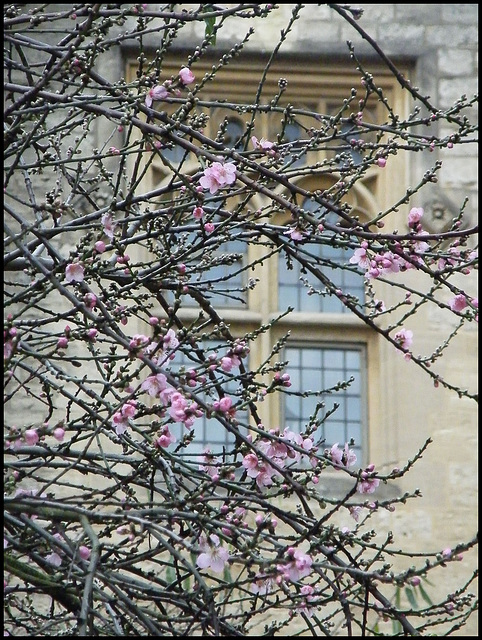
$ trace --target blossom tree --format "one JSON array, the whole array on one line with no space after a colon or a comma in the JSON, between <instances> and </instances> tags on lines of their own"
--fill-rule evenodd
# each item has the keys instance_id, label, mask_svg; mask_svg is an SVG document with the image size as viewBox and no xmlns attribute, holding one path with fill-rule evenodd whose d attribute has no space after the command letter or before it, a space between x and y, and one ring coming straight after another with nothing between
<instances>
[{"instance_id":1,"label":"blossom tree","mask_svg":"<svg viewBox=\"0 0 482 640\"><path fill-rule=\"evenodd\" d=\"M405 78L364 30L361 12L344 5L327 6L366 39L415 105L407 119L394 112L373 74L349 43L347 53L362 82L331 115L285 105L286 82L280 78L278 95L262 100L263 82L304 7L298 4L267 61L252 101L204 100L203 93L220 71L242 56L254 26L276 17L277 5L129 5L123 4L5 5L5 307L4 330L5 477L5 622L7 635L230 636L271 635L448 635L463 626L478 604L470 589L476 573L446 597L432 601L423 584L442 567L448 573L477 542L469 538L453 548L406 553L388 531L375 531L377 512L401 509L420 493L380 494L417 466L431 441L416 447L404 467L382 472L370 461L358 461L354 441L329 441L322 427L335 409L320 400L301 432L288 424L263 424L261 407L268 397L285 394L319 397L348 389L354 380L340 380L334 389L292 390L289 363L282 356L289 334L272 344L269 358L253 366L249 357L280 318L241 334L231 329L217 295L242 303L257 286L259 269L272 257L301 268L303 295L334 298L434 384L469 402L477 395L437 371L441 357L448 358L459 331L477 320L478 306L472 278L477 266L476 230L467 222L464 202L448 229L434 233L424 228L423 189L437 181L438 162L402 198L365 221L356 216L345 198L371 170L384 171L395 156L473 144L476 131L467 114L476 99L464 98L442 111ZM432 354L418 354L412 320L429 307L454 316L454 327ZM202 26L202 37L183 56L176 76L162 71L183 29ZM138 67L133 78L112 80L106 71L120 46L134 49ZM255 135L255 117L274 114L283 127L272 140ZM229 51L218 53L216 38L232 21L246 29ZM318 490L323 477L345 477L348 488L342 498ZM246 126L234 146L225 140L231 114L246 114ZM143 181L156 161L168 168L169 179L152 190ZM199 443L198 424L227 433L226 445ZM384 122L365 122L364 109L374 97L387 107ZM364 297L338 285L337 271L363 280ZM306 174L333 177L328 189L308 189L297 179ZM213 137L205 131L209 109L224 113ZM289 123L301 123L302 136L293 143L283 133ZM345 257L336 261L319 249L338 247ZM153 32L159 36L158 48L150 51L143 42ZM405 229L394 229L391 219L405 210ZM218 59L203 76L196 69L214 54ZM382 297L392 286L401 294L397 303ZM326 152L324 161L309 165L310 152ZM244 260L227 248L235 240ZM346 514L353 527L339 525ZM251 259L247 247L259 249Z\"/></svg>"}]
</instances>

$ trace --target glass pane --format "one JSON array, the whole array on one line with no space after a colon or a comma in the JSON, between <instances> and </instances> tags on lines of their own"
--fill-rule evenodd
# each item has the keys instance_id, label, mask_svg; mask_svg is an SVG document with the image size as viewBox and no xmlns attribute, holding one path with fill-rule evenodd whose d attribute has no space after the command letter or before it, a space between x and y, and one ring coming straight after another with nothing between
<instances>
[{"instance_id":1,"label":"glass pane","mask_svg":"<svg viewBox=\"0 0 482 640\"><path fill-rule=\"evenodd\" d=\"M358 395L361 393L361 382L359 372L358 370L347 370L347 378L348 380L351 376L355 377L349 388L349 392Z\"/></svg>"},{"instance_id":2,"label":"glass pane","mask_svg":"<svg viewBox=\"0 0 482 640\"><path fill-rule=\"evenodd\" d=\"M299 308L298 299L299 301L298 292L298 288L291 286L281 286L279 290L279 295L282 302L279 308L284 310L289 307L293 307L295 309Z\"/></svg>"},{"instance_id":3,"label":"glass pane","mask_svg":"<svg viewBox=\"0 0 482 640\"><path fill-rule=\"evenodd\" d=\"M296 263L291 271L287 270L285 258L280 254L278 262L279 283L278 288L278 308L283 311L289 305L293 306L295 311L307 311L333 313L350 313L337 296L331 294L322 297L316 294L309 296L309 290L300 280L300 268ZM365 299L365 293L364 274L357 272L336 267L332 265L348 265L349 257L345 249L325 245L314 244L305 246L306 250L318 257L322 271L331 281L336 288L359 299L362 305ZM304 276L315 289L325 292L325 286L311 273ZM289 303L285 297L289 295Z\"/></svg>"},{"instance_id":4,"label":"glass pane","mask_svg":"<svg viewBox=\"0 0 482 640\"><path fill-rule=\"evenodd\" d=\"M332 369L343 370L344 366L344 357L345 353L341 350L327 349L325 353L325 366Z\"/></svg>"},{"instance_id":5,"label":"glass pane","mask_svg":"<svg viewBox=\"0 0 482 640\"><path fill-rule=\"evenodd\" d=\"M224 136L224 140L227 147L237 149L237 150L242 149L243 145L240 141L245 131L244 123L240 120L236 118L231 118L226 127Z\"/></svg>"},{"instance_id":6,"label":"glass pane","mask_svg":"<svg viewBox=\"0 0 482 640\"><path fill-rule=\"evenodd\" d=\"M361 355L359 351L353 350L347 350L345 353L345 362L347 367L352 369L359 370L360 366L360 361Z\"/></svg>"},{"instance_id":7,"label":"glass pane","mask_svg":"<svg viewBox=\"0 0 482 640\"><path fill-rule=\"evenodd\" d=\"M352 421L361 420L361 405L360 398L354 397L347 397L346 405L347 411L347 420Z\"/></svg>"},{"instance_id":8,"label":"glass pane","mask_svg":"<svg viewBox=\"0 0 482 640\"><path fill-rule=\"evenodd\" d=\"M319 428L318 437L326 439L326 446L330 446L336 442L343 444L353 438L356 442L352 447L360 459L362 448L363 399L361 395L361 380L363 373L361 369L361 349L337 349L326 347L315 347L302 346L285 348L283 359L289 361L285 369L291 379L291 386L288 393L283 395L283 412L285 425L299 432L304 432L310 416L314 413L317 403L325 401L325 409L317 417L321 417L336 404L341 405ZM357 381L347 389L325 395L304 397L292 396L289 392L320 391L348 379L353 375Z\"/></svg>"},{"instance_id":9,"label":"glass pane","mask_svg":"<svg viewBox=\"0 0 482 640\"><path fill-rule=\"evenodd\" d=\"M329 447L337 442L342 445L346 442L345 427L344 423L333 421L328 422L330 423L324 423L325 430L326 446Z\"/></svg>"},{"instance_id":10,"label":"glass pane","mask_svg":"<svg viewBox=\"0 0 482 640\"><path fill-rule=\"evenodd\" d=\"M313 367L320 368L321 366L322 355L318 349L303 349L301 353L302 363L304 367Z\"/></svg>"},{"instance_id":11,"label":"glass pane","mask_svg":"<svg viewBox=\"0 0 482 640\"><path fill-rule=\"evenodd\" d=\"M298 349L289 348L285 349L285 359L289 360L291 366L294 367L299 367L301 359L301 350L299 349Z\"/></svg>"},{"instance_id":12,"label":"glass pane","mask_svg":"<svg viewBox=\"0 0 482 640\"><path fill-rule=\"evenodd\" d=\"M283 142L294 142L302 138L303 132L302 128L296 123L290 123L286 125L284 133ZM293 168L303 166L306 162L306 154L304 154L294 162L291 162L292 158L296 156L298 152L295 145L293 145L293 153L286 155L285 160L289 165L290 168Z\"/></svg>"},{"instance_id":13,"label":"glass pane","mask_svg":"<svg viewBox=\"0 0 482 640\"><path fill-rule=\"evenodd\" d=\"M234 443L234 435L227 431L221 423L214 418L207 418L203 416L195 421L192 431L195 435L194 441L186 449L186 453L190 456L203 451L205 447L210 447L214 453L220 452L223 445L228 447ZM196 366L197 360L193 360L188 353L178 350L174 359L170 364L172 371L177 372L183 367L192 368ZM224 376L220 371L216 371L217 376L226 394L231 395L234 404L236 400L235 394L238 388L237 380L231 380ZM190 432L183 424L176 423L169 426L170 431L176 437L178 442L186 434ZM206 356L216 350L217 344L213 341L205 341L202 346ZM197 394L199 398L208 403L212 403L218 396L212 397L202 391ZM247 421L247 411L240 411L236 416L241 424ZM196 388L192 390L196 395ZM219 356L223 355L220 351Z\"/></svg>"}]
</instances>

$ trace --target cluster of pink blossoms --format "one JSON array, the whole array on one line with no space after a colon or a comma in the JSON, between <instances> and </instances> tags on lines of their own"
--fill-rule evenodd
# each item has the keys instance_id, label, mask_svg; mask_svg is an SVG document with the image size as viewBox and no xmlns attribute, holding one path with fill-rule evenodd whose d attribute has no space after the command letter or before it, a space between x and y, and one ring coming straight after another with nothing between
<instances>
[{"instance_id":1,"label":"cluster of pink blossoms","mask_svg":"<svg viewBox=\"0 0 482 640\"><path fill-rule=\"evenodd\" d=\"M143 334L135 334L129 342L129 348L136 353L150 357L153 362L159 366L163 364L168 360L172 360L175 356L175 352L179 345L179 341L174 330L171 327L159 341L152 340L151 338Z\"/></svg>"},{"instance_id":2,"label":"cluster of pink blossoms","mask_svg":"<svg viewBox=\"0 0 482 640\"><path fill-rule=\"evenodd\" d=\"M356 264L360 268L365 270L365 278L372 279L392 273L397 273L415 268L413 263L407 260L402 256L391 251L386 251L382 253L370 253L368 250L368 242L361 242L361 247L355 250L353 256L348 260L352 264ZM422 263L422 259L417 254L426 252L429 247L428 243L421 241L415 241L412 246L414 253L411 257L414 262Z\"/></svg>"},{"instance_id":3,"label":"cluster of pink blossoms","mask_svg":"<svg viewBox=\"0 0 482 640\"><path fill-rule=\"evenodd\" d=\"M335 443L328 452L328 450L325 452L330 456L336 470L338 470L352 466L356 463L357 459L356 455L353 450L349 449L348 443L345 443L343 450L339 447L339 443Z\"/></svg>"},{"instance_id":4,"label":"cluster of pink blossoms","mask_svg":"<svg viewBox=\"0 0 482 640\"><path fill-rule=\"evenodd\" d=\"M57 568L61 566L62 562L62 557L64 553L62 549L58 547L58 551L54 551L46 556L45 560L52 566ZM79 557L83 560L88 560L91 554L90 548L84 545L80 545L77 550ZM64 539L60 533L56 533L52 536L61 543L64 543Z\"/></svg>"},{"instance_id":5,"label":"cluster of pink blossoms","mask_svg":"<svg viewBox=\"0 0 482 640\"><path fill-rule=\"evenodd\" d=\"M427 231L423 231L420 222L424 212L422 208L412 208L408 215L408 226L416 231L418 238L412 241L410 249L410 260L405 259L401 254L401 247L398 247L400 252L385 251L381 253L370 252L366 241L362 242L360 248L356 249L353 255L349 260L350 264L355 264L361 269L365 270L365 277L369 279L414 268L416 264L424 264L420 254L424 254L431 246L419 237L429 235Z\"/></svg>"},{"instance_id":6,"label":"cluster of pink blossoms","mask_svg":"<svg viewBox=\"0 0 482 640\"><path fill-rule=\"evenodd\" d=\"M134 418L137 412L137 403L135 400L131 399L124 404L119 411L115 412L112 418L112 424L117 434L118 435L122 435L126 431L129 426L129 419Z\"/></svg>"},{"instance_id":7,"label":"cluster of pink blossoms","mask_svg":"<svg viewBox=\"0 0 482 640\"><path fill-rule=\"evenodd\" d=\"M374 492L378 487L380 483L380 480L374 476L375 465L371 464L361 473L360 479L358 483L356 488L358 493L363 494L370 494Z\"/></svg>"},{"instance_id":8,"label":"cluster of pink blossoms","mask_svg":"<svg viewBox=\"0 0 482 640\"><path fill-rule=\"evenodd\" d=\"M199 184L204 189L208 189L212 195L213 194L223 187L234 183L236 179L236 167L234 163L227 163L215 162L205 169L203 175L200 179Z\"/></svg>"},{"instance_id":9,"label":"cluster of pink blossoms","mask_svg":"<svg viewBox=\"0 0 482 640\"><path fill-rule=\"evenodd\" d=\"M334 464L334 468L338 470L352 466L356 463L357 459L356 455L349 447L347 442L342 450L336 442L330 449L325 450L325 455L329 456ZM358 493L365 494L373 493L379 485L380 480L374 477L375 466L371 463L360 475L360 479L357 485L357 489ZM350 507L350 513L357 522L361 511L361 507Z\"/></svg>"},{"instance_id":10,"label":"cluster of pink blossoms","mask_svg":"<svg viewBox=\"0 0 482 640\"><path fill-rule=\"evenodd\" d=\"M261 439L256 443L257 449L278 468L284 468L287 464L298 463L304 455L303 453L294 449L290 444L292 443L305 451L307 455L316 451L312 438L305 437L292 431L287 426L279 440ZM251 451L245 455L242 461L242 465L246 470L248 477L255 479L258 486L261 488L273 485L273 478L282 476L279 471L262 457ZM270 430L271 435L278 435L277 430ZM311 461L316 464L315 460Z\"/></svg>"},{"instance_id":11,"label":"cluster of pink blossoms","mask_svg":"<svg viewBox=\"0 0 482 640\"><path fill-rule=\"evenodd\" d=\"M146 392L152 397L159 398L164 406L169 406L168 413L174 422L181 422L188 428L192 428L195 420L202 415L202 411L198 407L197 403L190 401L180 392L176 391L174 387L168 385L165 374L160 373L148 377L141 385L141 389ZM157 441L162 447L168 441L165 437Z\"/></svg>"},{"instance_id":12,"label":"cluster of pink blossoms","mask_svg":"<svg viewBox=\"0 0 482 640\"><path fill-rule=\"evenodd\" d=\"M216 482L219 478L219 468L221 464L221 461L213 455L212 451L208 448L206 448L203 453L203 456L199 465L199 470L206 473Z\"/></svg>"},{"instance_id":13,"label":"cluster of pink blossoms","mask_svg":"<svg viewBox=\"0 0 482 640\"><path fill-rule=\"evenodd\" d=\"M153 101L165 100L170 94L172 81L168 80L164 82L164 84L151 87L146 94L145 101L146 106L150 108L152 105ZM179 72L179 80L182 85L186 85L190 84L195 80L195 76L190 69L183 66Z\"/></svg>"},{"instance_id":14,"label":"cluster of pink blossoms","mask_svg":"<svg viewBox=\"0 0 482 640\"><path fill-rule=\"evenodd\" d=\"M312 570L312 558L307 554L298 549L291 547L287 549L287 555L290 560L285 564L281 564L277 565L277 569L285 580L296 582L310 574Z\"/></svg>"},{"instance_id":15,"label":"cluster of pink blossoms","mask_svg":"<svg viewBox=\"0 0 482 640\"><path fill-rule=\"evenodd\" d=\"M305 585L300 588L300 595L303 596L303 600L299 603L295 610L296 613L303 614L310 618L315 614L317 608L313 604L317 599L314 587L310 585Z\"/></svg>"}]
</instances>

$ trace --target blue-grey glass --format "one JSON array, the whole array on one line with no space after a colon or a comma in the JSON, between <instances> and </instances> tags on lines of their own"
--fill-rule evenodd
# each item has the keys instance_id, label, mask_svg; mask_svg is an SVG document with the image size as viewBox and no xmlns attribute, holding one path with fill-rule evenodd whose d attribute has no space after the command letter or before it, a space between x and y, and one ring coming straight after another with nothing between
<instances>
[{"instance_id":1,"label":"blue-grey glass","mask_svg":"<svg viewBox=\"0 0 482 640\"><path fill-rule=\"evenodd\" d=\"M352 374L357 381L349 388L326 395L301 397L283 394L283 412L285 425L299 432L305 431L310 416L314 413L317 403L323 400L326 406L317 417L321 417L336 404L340 406L320 427L316 436L326 439L327 446L339 441L341 445L353 438L356 443L353 448L360 454L362 441L362 411L363 399L361 395L361 350L352 348L304 347L289 347L284 350L283 359L289 361L286 370L290 376L292 384L289 392L318 391L334 386L338 383L349 379Z\"/></svg>"},{"instance_id":2,"label":"blue-grey glass","mask_svg":"<svg viewBox=\"0 0 482 640\"><path fill-rule=\"evenodd\" d=\"M345 353L343 350L333 349L326 349L325 354L325 367L333 369L342 370L344 366L344 357Z\"/></svg>"},{"instance_id":3,"label":"blue-grey glass","mask_svg":"<svg viewBox=\"0 0 482 640\"><path fill-rule=\"evenodd\" d=\"M346 441L345 427L344 423L332 421L328 423L330 424L325 423L324 436L326 440L326 445L328 448L337 442L342 446L343 446Z\"/></svg>"},{"instance_id":4,"label":"blue-grey glass","mask_svg":"<svg viewBox=\"0 0 482 640\"><path fill-rule=\"evenodd\" d=\"M347 397L346 402L347 416L347 420L353 421L360 420L361 416L361 403L360 398L354 397Z\"/></svg>"},{"instance_id":5,"label":"blue-grey glass","mask_svg":"<svg viewBox=\"0 0 482 640\"><path fill-rule=\"evenodd\" d=\"M301 128L297 123L291 123L286 125L285 129L284 134L283 142L295 142L301 138L303 132ZM290 163L290 168L298 167L303 166L306 162L306 156L302 155L301 157L291 164ZM286 156L286 160L289 162L297 152L295 148L293 155L292 153Z\"/></svg>"},{"instance_id":6,"label":"blue-grey glass","mask_svg":"<svg viewBox=\"0 0 482 640\"><path fill-rule=\"evenodd\" d=\"M278 262L278 309L283 310L292 305L295 311L337 313L351 312L334 293L325 296L309 295L309 291L300 280L301 272L299 263L293 262L293 270L287 270L285 257L280 254ZM324 264L321 268L324 274L332 283L334 287L345 293L356 297L362 305L365 300L365 288L363 273ZM350 252L342 247L334 247L328 244L312 243L304 243L303 248L316 259L316 257L335 265L345 266L349 264ZM302 276L317 290L324 291L325 287L314 274L309 273ZM319 205L307 198L303 204L303 208L312 211L319 209ZM339 220L335 213L329 212L326 217L332 224Z\"/></svg>"},{"instance_id":7,"label":"blue-grey glass","mask_svg":"<svg viewBox=\"0 0 482 640\"><path fill-rule=\"evenodd\" d=\"M347 368L351 369L360 370L361 355L358 350L346 350L345 355L345 363Z\"/></svg>"},{"instance_id":8,"label":"blue-grey glass","mask_svg":"<svg viewBox=\"0 0 482 640\"><path fill-rule=\"evenodd\" d=\"M243 146L240 142L242 137L245 132L245 128L244 124L241 120L233 118L229 120L225 130L224 140L227 147L232 148L239 150Z\"/></svg>"}]
</instances>

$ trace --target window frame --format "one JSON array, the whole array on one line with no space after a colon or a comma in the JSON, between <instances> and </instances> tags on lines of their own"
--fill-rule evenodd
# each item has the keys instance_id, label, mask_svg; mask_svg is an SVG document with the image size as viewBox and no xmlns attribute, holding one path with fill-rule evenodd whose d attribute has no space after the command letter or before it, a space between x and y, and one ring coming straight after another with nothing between
<instances>
[{"instance_id":1,"label":"window frame","mask_svg":"<svg viewBox=\"0 0 482 640\"><path fill-rule=\"evenodd\" d=\"M369 330L359 318L350 314L300 311L292 313L259 338L258 348L250 353L250 367L255 368L267 357L271 345L284 333L290 332L293 345L303 343L332 346L358 344L363 346L366 371L364 376L366 393L363 412L365 427L363 431L363 464L367 463L378 453L386 459L393 459L393 451L381 417L387 410L389 399L379 397L378 391L382 377L382 368L379 364L385 353L377 334ZM318 99L318 108L321 113L325 105L336 102L349 95L351 87L360 85L360 73L347 66L328 61L324 63L297 56L271 64L269 78L264 87L261 102L268 100L278 89L277 79L288 77L288 85L303 103ZM279 315L273 296L277 286L277 256L273 256L269 267L262 272L259 266L253 271L253 278L259 277L258 285L248 292L247 308L221 307L223 318L230 325L234 337L241 337L261 324L267 324ZM220 69L211 96L225 98L227 86L233 102L251 98L266 64L261 55ZM372 200L371 205L381 211L393 196L391 186L394 176L398 176L401 184L409 171L405 161L394 156L383 171L370 170L362 184L357 185L360 194ZM406 97L389 71L374 63L370 68L388 100L401 115L407 117L409 110ZM283 427L280 403L269 397L257 406L262 422L273 427ZM176 76L180 68L186 61L186 55L179 50L163 67L161 81ZM192 69L197 79L212 70L212 60L197 60ZM152 191L155 172L160 169L154 160L153 167L145 175L140 185ZM184 323L197 317L197 309L181 308L177 314ZM248 246L248 261L261 258L264 248L255 245ZM134 81L137 62L127 60L127 79ZM264 129L253 134L259 137L268 137L267 124ZM409 78L411 69L402 65L401 70ZM154 312L162 316L164 312L160 309ZM263 121L263 113L256 118ZM276 288L272 285L276 275Z\"/></svg>"}]
</instances>

